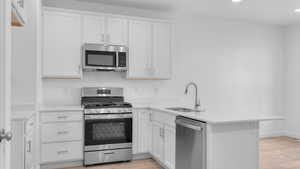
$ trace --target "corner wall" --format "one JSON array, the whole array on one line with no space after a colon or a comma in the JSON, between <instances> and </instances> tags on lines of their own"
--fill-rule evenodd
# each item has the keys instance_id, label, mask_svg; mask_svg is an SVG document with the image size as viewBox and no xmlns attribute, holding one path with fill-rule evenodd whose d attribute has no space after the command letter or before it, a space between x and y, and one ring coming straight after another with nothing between
<instances>
[{"instance_id":1,"label":"corner wall","mask_svg":"<svg viewBox=\"0 0 300 169\"><path fill-rule=\"evenodd\" d=\"M285 55L286 61L285 66L286 64L285 71L285 98L284 96L285 101L286 127L286 132L288 136L294 137L300 139L300 82L300 23L295 25L291 25L286 27L285 32L285 50L286 48Z\"/></svg>"}]
</instances>

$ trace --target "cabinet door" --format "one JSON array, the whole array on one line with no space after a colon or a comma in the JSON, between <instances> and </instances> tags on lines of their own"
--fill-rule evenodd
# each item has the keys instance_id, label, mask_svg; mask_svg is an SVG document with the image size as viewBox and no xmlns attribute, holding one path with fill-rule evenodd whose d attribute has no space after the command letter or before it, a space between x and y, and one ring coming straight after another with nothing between
<instances>
[{"instance_id":1,"label":"cabinet door","mask_svg":"<svg viewBox=\"0 0 300 169\"><path fill-rule=\"evenodd\" d=\"M22 121L17 120L13 120L12 123L12 131L13 137L11 143L11 168L14 169L25 169L25 162L24 164L25 158L25 122L21 120Z\"/></svg>"},{"instance_id":2,"label":"cabinet door","mask_svg":"<svg viewBox=\"0 0 300 169\"><path fill-rule=\"evenodd\" d=\"M159 79L170 79L171 77L171 61L172 63L171 56L171 28L170 24L166 23L154 23L153 26L153 55L152 59L153 73L153 77Z\"/></svg>"},{"instance_id":3,"label":"cabinet door","mask_svg":"<svg viewBox=\"0 0 300 169\"><path fill-rule=\"evenodd\" d=\"M81 19L80 15L71 13L58 12L52 11L44 11L44 27L43 60L43 77L50 78L81 78L81 71L80 67L81 63Z\"/></svg>"},{"instance_id":4,"label":"cabinet door","mask_svg":"<svg viewBox=\"0 0 300 169\"><path fill-rule=\"evenodd\" d=\"M164 164L170 169L175 169L175 147L176 135L176 131L175 127L171 127L166 125L164 131Z\"/></svg>"},{"instance_id":5,"label":"cabinet door","mask_svg":"<svg viewBox=\"0 0 300 169\"><path fill-rule=\"evenodd\" d=\"M84 43L105 43L105 21L104 17L98 16L87 15L83 16L83 39Z\"/></svg>"},{"instance_id":6,"label":"cabinet door","mask_svg":"<svg viewBox=\"0 0 300 169\"><path fill-rule=\"evenodd\" d=\"M118 18L109 17L108 19L107 17L107 26L106 24L107 30L106 39L108 43L118 45L127 45L128 29L128 21L124 19Z\"/></svg>"},{"instance_id":7,"label":"cabinet door","mask_svg":"<svg viewBox=\"0 0 300 169\"><path fill-rule=\"evenodd\" d=\"M148 78L150 77L149 73L150 65L151 54L152 50L151 45L152 45L151 40L151 25L149 22L139 21L135 21L131 20L130 22L129 20L129 70L127 75L129 79L141 79Z\"/></svg>"},{"instance_id":8,"label":"cabinet door","mask_svg":"<svg viewBox=\"0 0 300 169\"><path fill-rule=\"evenodd\" d=\"M132 132L133 132L132 135L133 139L132 137L132 148L133 154L137 154L138 152L138 140L139 142L138 137L138 117L139 119L138 115L138 111L134 110L133 111L133 125L132 129L133 127Z\"/></svg>"},{"instance_id":9,"label":"cabinet door","mask_svg":"<svg viewBox=\"0 0 300 169\"><path fill-rule=\"evenodd\" d=\"M146 111L142 111L137 115L139 115L138 126L138 139L139 137L138 146L138 152L141 153L146 153L151 151L152 147L152 123L150 118L151 114L151 112Z\"/></svg>"},{"instance_id":10,"label":"cabinet door","mask_svg":"<svg viewBox=\"0 0 300 169\"><path fill-rule=\"evenodd\" d=\"M164 145L163 132L164 126L161 124L156 122L152 122L152 127L153 125L152 132L152 155L153 155L155 159L159 160L160 162L164 162Z\"/></svg>"},{"instance_id":11,"label":"cabinet door","mask_svg":"<svg viewBox=\"0 0 300 169\"><path fill-rule=\"evenodd\" d=\"M25 169L34 169L35 165L35 161L34 152L35 152L34 145L34 133L33 131L29 133L26 136L25 157Z\"/></svg>"}]
</instances>

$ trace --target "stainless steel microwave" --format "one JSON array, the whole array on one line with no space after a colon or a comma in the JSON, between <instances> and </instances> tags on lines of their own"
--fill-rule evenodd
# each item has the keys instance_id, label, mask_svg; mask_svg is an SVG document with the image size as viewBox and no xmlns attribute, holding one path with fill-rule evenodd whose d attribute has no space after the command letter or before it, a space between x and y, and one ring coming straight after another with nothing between
<instances>
[{"instance_id":1,"label":"stainless steel microwave","mask_svg":"<svg viewBox=\"0 0 300 169\"><path fill-rule=\"evenodd\" d=\"M127 71L128 65L128 47L124 46L117 45L95 44L87 43L83 45L83 52L82 56L83 70L86 71Z\"/></svg>"}]
</instances>

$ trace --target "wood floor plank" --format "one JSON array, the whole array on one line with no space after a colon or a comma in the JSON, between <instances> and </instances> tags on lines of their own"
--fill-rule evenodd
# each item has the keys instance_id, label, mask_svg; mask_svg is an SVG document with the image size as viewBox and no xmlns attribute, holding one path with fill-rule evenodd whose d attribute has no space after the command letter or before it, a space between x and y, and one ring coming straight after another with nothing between
<instances>
[{"instance_id":1,"label":"wood floor plank","mask_svg":"<svg viewBox=\"0 0 300 169\"><path fill-rule=\"evenodd\" d=\"M260 169L300 169L300 142L295 139L288 137L276 137L272 138L262 139L260 142ZM95 167L89 167L88 169L162 169L155 161L151 159L145 160L137 160L129 162L123 163L110 164L94 166ZM74 167L72 168L64 168L67 169L86 169L85 167Z\"/></svg>"}]
</instances>

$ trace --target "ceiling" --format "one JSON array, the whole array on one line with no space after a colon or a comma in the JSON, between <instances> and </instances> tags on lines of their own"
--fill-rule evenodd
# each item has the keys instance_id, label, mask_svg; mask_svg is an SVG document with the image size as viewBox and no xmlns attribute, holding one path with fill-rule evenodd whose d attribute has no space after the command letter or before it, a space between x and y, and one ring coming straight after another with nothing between
<instances>
[{"instance_id":1,"label":"ceiling","mask_svg":"<svg viewBox=\"0 0 300 169\"><path fill-rule=\"evenodd\" d=\"M260 22L272 24L290 24L300 22L300 13L294 13L294 9L300 8L300 0L244 0L240 3L232 3L231 0L76 0L79 1L84 1L100 3L119 6L131 7L164 12L182 12L194 14L198 15L213 16L217 17L239 19L256 22Z\"/></svg>"}]
</instances>

